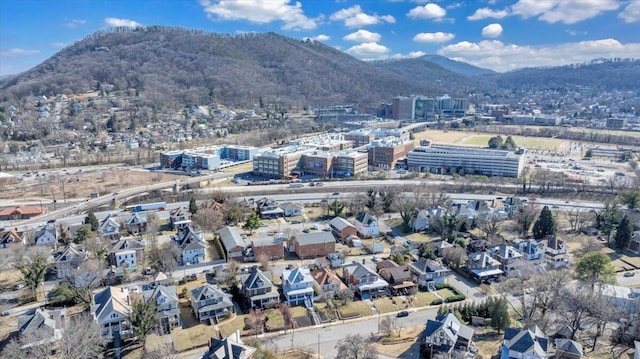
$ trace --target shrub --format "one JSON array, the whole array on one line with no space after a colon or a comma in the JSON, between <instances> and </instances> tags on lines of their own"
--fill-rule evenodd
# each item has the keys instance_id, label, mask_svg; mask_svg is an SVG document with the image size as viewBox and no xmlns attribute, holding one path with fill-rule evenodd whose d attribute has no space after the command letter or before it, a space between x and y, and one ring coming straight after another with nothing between
<instances>
[{"instance_id":1,"label":"shrub","mask_svg":"<svg viewBox=\"0 0 640 359\"><path fill-rule=\"evenodd\" d=\"M431 305L439 305L443 303L443 300L439 298L434 299L431 303Z\"/></svg>"},{"instance_id":2,"label":"shrub","mask_svg":"<svg viewBox=\"0 0 640 359\"><path fill-rule=\"evenodd\" d=\"M465 299L465 295L461 294L457 294L447 298L447 302L452 303L450 302L455 302L464 300Z\"/></svg>"}]
</instances>

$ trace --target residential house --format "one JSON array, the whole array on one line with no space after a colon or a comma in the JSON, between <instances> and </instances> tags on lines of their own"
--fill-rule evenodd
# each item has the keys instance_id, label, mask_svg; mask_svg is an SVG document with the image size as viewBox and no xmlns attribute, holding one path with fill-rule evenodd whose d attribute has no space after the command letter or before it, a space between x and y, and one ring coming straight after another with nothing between
<instances>
[{"instance_id":1,"label":"residential house","mask_svg":"<svg viewBox=\"0 0 640 359\"><path fill-rule=\"evenodd\" d=\"M0 220L5 220L9 221L14 220L30 219L30 218L44 214L46 211L46 207L34 206L15 206L13 207L8 207L0 210Z\"/></svg>"},{"instance_id":2,"label":"residential house","mask_svg":"<svg viewBox=\"0 0 640 359\"><path fill-rule=\"evenodd\" d=\"M329 267L330 264L327 258L325 257L319 257L315 258L313 265L314 266L318 268L325 268Z\"/></svg>"},{"instance_id":3,"label":"residential house","mask_svg":"<svg viewBox=\"0 0 640 359\"><path fill-rule=\"evenodd\" d=\"M326 256L331 253L335 253L335 239L331 233L323 231L319 231L319 232L303 233L296 236L294 240L294 249L299 258L313 258L321 256Z\"/></svg>"},{"instance_id":4,"label":"residential house","mask_svg":"<svg viewBox=\"0 0 640 359\"><path fill-rule=\"evenodd\" d=\"M424 353L428 353L433 357L438 354L451 358L464 358L469 351L474 332L473 328L460 323L453 313L450 312L434 320L427 320L426 326L422 336L421 348Z\"/></svg>"},{"instance_id":5,"label":"residential house","mask_svg":"<svg viewBox=\"0 0 640 359\"><path fill-rule=\"evenodd\" d=\"M270 278L255 265L249 275L242 283L242 293L249 303L252 308L258 308L262 309L268 306L279 303L280 297L277 287L275 287Z\"/></svg>"},{"instance_id":6,"label":"residential house","mask_svg":"<svg viewBox=\"0 0 640 359\"><path fill-rule=\"evenodd\" d=\"M194 229L189 225L178 232L174 239L175 243L181 250L181 264L185 265L203 263L205 259L206 244L203 236L201 232Z\"/></svg>"},{"instance_id":7,"label":"residential house","mask_svg":"<svg viewBox=\"0 0 640 359\"><path fill-rule=\"evenodd\" d=\"M564 242L555 235L552 235L547 237L540 242L544 244L545 254L545 258L548 264L551 268L556 269L569 266L571 264L569 255L568 250L568 246L565 245Z\"/></svg>"},{"instance_id":8,"label":"residential house","mask_svg":"<svg viewBox=\"0 0 640 359\"><path fill-rule=\"evenodd\" d=\"M45 245L52 246L57 245L58 241L58 233L57 229L55 225L51 223L47 223L47 224L43 226L36 231L34 235L34 241L35 245Z\"/></svg>"},{"instance_id":9,"label":"residential house","mask_svg":"<svg viewBox=\"0 0 640 359\"><path fill-rule=\"evenodd\" d=\"M479 281L486 281L492 278L496 278L504 273L500 268L501 265L499 261L490 256L488 252L476 252L468 255L468 261L465 268L471 274L473 278Z\"/></svg>"},{"instance_id":10,"label":"residential house","mask_svg":"<svg viewBox=\"0 0 640 359\"><path fill-rule=\"evenodd\" d=\"M308 268L295 268L288 270L284 270L282 276L282 289L288 305L295 306L304 304L307 307L311 307L313 304L314 291L313 286L314 281Z\"/></svg>"},{"instance_id":11,"label":"residential house","mask_svg":"<svg viewBox=\"0 0 640 359\"><path fill-rule=\"evenodd\" d=\"M72 277L74 271L78 269L81 263L87 259L87 254L84 249L68 243L61 251L54 255L53 267L58 279L62 279Z\"/></svg>"},{"instance_id":12,"label":"residential house","mask_svg":"<svg viewBox=\"0 0 640 359\"><path fill-rule=\"evenodd\" d=\"M640 255L640 231L634 231L631 238L628 248L629 251L635 253L636 255Z\"/></svg>"},{"instance_id":13,"label":"residential house","mask_svg":"<svg viewBox=\"0 0 640 359\"><path fill-rule=\"evenodd\" d=\"M109 251L109 263L117 267L123 267L129 270L135 270L138 266L144 264L144 252L145 246L143 242L133 237L123 237L113 245Z\"/></svg>"},{"instance_id":14,"label":"residential house","mask_svg":"<svg viewBox=\"0 0 640 359\"><path fill-rule=\"evenodd\" d=\"M403 256L407 255L409 252L408 248L404 246L400 245L395 245L393 246L392 246L390 251L390 255L395 255L393 254L398 253Z\"/></svg>"},{"instance_id":15,"label":"residential house","mask_svg":"<svg viewBox=\"0 0 640 359\"><path fill-rule=\"evenodd\" d=\"M101 239L110 240L115 240L120 238L120 230L121 226L118 219L114 214L110 214L103 219L99 224L99 229L98 229Z\"/></svg>"},{"instance_id":16,"label":"residential house","mask_svg":"<svg viewBox=\"0 0 640 359\"><path fill-rule=\"evenodd\" d=\"M474 203L471 200L466 203L455 203L451 205L450 213L456 216L459 221L464 221L468 224L472 223L477 216L478 215L475 209Z\"/></svg>"},{"instance_id":17,"label":"residential house","mask_svg":"<svg viewBox=\"0 0 640 359\"><path fill-rule=\"evenodd\" d=\"M10 230L6 231L0 232L0 248L6 248L12 244L17 243L22 243L24 246L24 240L16 230Z\"/></svg>"},{"instance_id":18,"label":"residential house","mask_svg":"<svg viewBox=\"0 0 640 359\"><path fill-rule=\"evenodd\" d=\"M341 252L336 252L332 253L329 253L326 258L329 262L331 268L336 268L341 267L344 263L345 257L344 259L344 254Z\"/></svg>"},{"instance_id":19,"label":"residential house","mask_svg":"<svg viewBox=\"0 0 640 359\"><path fill-rule=\"evenodd\" d=\"M568 339L561 338L557 340L556 348L556 352L555 359L581 359L583 354L583 350L581 344L575 341Z\"/></svg>"},{"instance_id":20,"label":"residential house","mask_svg":"<svg viewBox=\"0 0 640 359\"><path fill-rule=\"evenodd\" d=\"M303 204L296 202L286 202L282 204L280 208L284 211L284 217L300 216L304 215L305 211L304 212L305 208Z\"/></svg>"},{"instance_id":21,"label":"residential house","mask_svg":"<svg viewBox=\"0 0 640 359\"><path fill-rule=\"evenodd\" d=\"M364 238L374 237L379 235L379 230L377 220L367 212L362 212L355 218L354 223L357 231L360 236Z\"/></svg>"},{"instance_id":22,"label":"residential house","mask_svg":"<svg viewBox=\"0 0 640 359\"><path fill-rule=\"evenodd\" d=\"M131 306L129 300L128 290L125 288L108 287L94 294L91 305L91 312L93 317L97 322L100 328L102 339L111 340L116 337L125 338L134 335L128 318L131 311Z\"/></svg>"},{"instance_id":23,"label":"residential house","mask_svg":"<svg viewBox=\"0 0 640 359\"><path fill-rule=\"evenodd\" d=\"M417 285L422 288L430 288L431 290L435 290L435 284L443 284L447 275L451 273L449 269L440 263L426 258L421 258L416 262L409 263L408 267L411 273L415 276Z\"/></svg>"},{"instance_id":24,"label":"residential house","mask_svg":"<svg viewBox=\"0 0 640 359\"><path fill-rule=\"evenodd\" d=\"M378 269L378 273L388 284L392 294L397 295L403 295L415 293L415 283L412 281L413 277L407 265L399 265L392 261L390 261L393 265Z\"/></svg>"},{"instance_id":25,"label":"residential house","mask_svg":"<svg viewBox=\"0 0 640 359\"><path fill-rule=\"evenodd\" d=\"M127 226L129 233L134 234L139 234L147 232L147 226L148 220L146 215L142 213L138 212L133 212L131 216L125 218L125 225Z\"/></svg>"},{"instance_id":26,"label":"residential house","mask_svg":"<svg viewBox=\"0 0 640 359\"><path fill-rule=\"evenodd\" d=\"M154 284L146 287L143 293L144 302L149 302L153 301L156 309L160 333L164 334L170 334L173 329L182 325L178 303L178 297L176 291L176 287L172 285L158 285Z\"/></svg>"},{"instance_id":27,"label":"residential house","mask_svg":"<svg viewBox=\"0 0 640 359\"><path fill-rule=\"evenodd\" d=\"M242 235L241 231L238 227L226 226L218 230L218 234L225 251L225 256L227 261L231 260L242 261L243 259L243 252L248 246L244 236Z\"/></svg>"},{"instance_id":28,"label":"residential house","mask_svg":"<svg viewBox=\"0 0 640 359\"><path fill-rule=\"evenodd\" d=\"M170 217L169 215L170 224L174 230L179 230L191 225L191 219L191 213L186 208L182 207L178 207L170 211Z\"/></svg>"},{"instance_id":29,"label":"residential house","mask_svg":"<svg viewBox=\"0 0 640 359\"><path fill-rule=\"evenodd\" d=\"M334 271L328 268L323 268L318 270L313 271L311 274L315 282L314 286L316 294L321 297L328 298L333 298L337 294L348 288L343 282L342 282Z\"/></svg>"},{"instance_id":30,"label":"residential house","mask_svg":"<svg viewBox=\"0 0 640 359\"><path fill-rule=\"evenodd\" d=\"M430 243L431 247L433 248L434 252L437 256L442 257L444 252L445 251L450 248L454 248L452 244L444 240L440 241Z\"/></svg>"},{"instance_id":31,"label":"residential house","mask_svg":"<svg viewBox=\"0 0 640 359\"><path fill-rule=\"evenodd\" d=\"M386 295L388 292L388 283L377 274L370 269L358 262L353 261L352 263L343 266L343 275L345 283L364 300Z\"/></svg>"},{"instance_id":32,"label":"residential house","mask_svg":"<svg viewBox=\"0 0 640 359\"><path fill-rule=\"evenodd\" d=\"M485 240L481 239L473 239L472 237L472 239L467 246L467 252L474 253L476 253L485 252L488 248L489 243Z\"/></svg>"},{"instance_id":33,"label":"residential house","mask_svg":"<svg viewBox=\"0 0 640 359\"><path fill-rule=\"evenodd\" d=\"M354 236L357 234L357 230L355 226L351 223L345 219L340 217L336 217L330 220L329 224L335 237L340 240L344 241L350 236Z\"/></svg>"},{"instance_id":34,"label":"residential house","mask_svg":"<svg viewBox=\"0 0 640 359\"><path fill-rule=\"evenodd\" d=\"M410 225L413 232L417 232L425 230L429 227L429 220L431 215L431 211L426 209L419 209L415 208L415 214L411 220Z\"/></svg>"},{"instance_id":35,"label":"residential house","mask_svg":"<svg viewBox=\"0 0 640 359\"><path fill-rule=\"evenodd\" d=\"M23 340L25 348L44 344L48 344L56 342L61 339L66 322L66 309L49 311L41 308L34 308L27 311L18 318L18 328ZM29 342L29 339L33 339L35 342Z\"/></svg>"},{"instance_id":36,"label":"residential house","mask_svg":"<svg viewBox=\"0 0 640 359\"><path fill-rule=\"evenodd\" d=\"M525 329L505 328L504 339L500 359L544 359L548 357L548 338L536 325L533 330Z\"/></svg>"},{"instance_id":37,"label":"residential house","mask_svg":"<svg viewBox=\"0 0 640 359\"><path fill-rule=\"evenodd\" d=\"M198 287L192 289L190 293L191 303L195 316L202 323L212 320L216 323L218 323L219 319L232 313L235 313L235 307L231 300L232 295L224 292L216 285L206 284L205 285Z\"/></svg>"},{"instance_id":38,"label":"residential house","mask_svg":"<svg viewBox=\"0 0 640 359\"><path fill-rule=\"evenodd\" d=\"M203 359L253 359L256 348L246 345L241 339L239 330L236 331L228 337L223 339L211 338L208 344L208 351L204 354Z\"/></svg>"},{"instance_id":39,"label":"residential house","mask_svg":"<svg viewBox=\"0 0 640 359\"><path fill-rule=\"evenodd\" d=\"M259 214L262 219L271 219L275 218L284 217L284 209L280 208L276 201L270 200L265 197L261 199L256 202L257 210Z\"/></svg>"},{"instance_id":40,"label":"residential house","mask_svg":"<svg viewBox=\"0 0 640 359\"><path fill-rule=\"evenodd\" d=\"M533 239L526 239L528 240L523 240L515 244L515 248L522 256L526 260L538 260L544 258L545 250L544 243L538 242Z\"/></svg>"},{"instance_id":41,"label":"residential house","mask_svg":"<svg viewBox=\"0 0 640 359\"><path fill-rule=\"evenodd\" d=\"M265 238L261 238L257 239L251 241L251 247L255 260L259 260L262 258L266 258L272 260L280 259L284 258L284 241L283 237L269 237Z\"/></svg>"},{"instance_id":42,"label":"residential house","mask_svg":"<svg viewBox=\"0 0 640 359\"><path fill-rule=\"evenodd\" d=\"M614 305L626 313L632 314L633 313L640 313L640 289L614 285L602 284L600 293L605 298L606 302Z\"/></svg>"},{"instance_id":43,"label":"residential house","mask_svg":"<svg viewBox=\"0 0 640 359\"><path fill-rule=\"evenodd\" d=\"M507 274L512 270L518 265L518 261L522 258L522 255L513 247L505 244L501 244L496 246L492 247L487 250L487 253L495 259L500 263L500 269Z\"/></svg>"}]
</instances>

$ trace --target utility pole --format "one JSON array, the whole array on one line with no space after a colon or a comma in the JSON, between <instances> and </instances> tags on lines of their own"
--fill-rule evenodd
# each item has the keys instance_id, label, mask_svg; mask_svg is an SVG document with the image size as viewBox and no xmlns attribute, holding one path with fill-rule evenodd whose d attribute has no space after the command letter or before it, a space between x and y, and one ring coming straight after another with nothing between
<instances>
[{"instance_id":1,"label":"utility pole","mask_svg":"<svg viewBox=\"0 0 640 359\"><path fill-rule=\"evenodd\" d=\"M318 340L317 355L318 359L320 358L320 335L318 332Z\"/></svg>"}]
</instances>

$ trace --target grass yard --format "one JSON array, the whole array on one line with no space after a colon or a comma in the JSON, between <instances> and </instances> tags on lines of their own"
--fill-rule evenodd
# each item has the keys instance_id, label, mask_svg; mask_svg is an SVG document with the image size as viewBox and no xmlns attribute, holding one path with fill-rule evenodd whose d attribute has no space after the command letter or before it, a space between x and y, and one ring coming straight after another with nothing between
<instances>
[{"instance_id":1,"label":"grass yard","mask_svg":"<svg viewBox=\"0 0 640 359\"><path fill-rule=\"evenodd\" d=\"M214 326L202 325L198 325L186 329L182 328L177 328L173 330L171 334L175 347L178 352L189 350L196 347L207 345L209 339L217 336L217 332Z\"/></svg>"},{"instance_id":2,"label":"grass yard","mask_svg":"<svg viewBox=\"0 0 640 359\"><path fill-rule=\"evenodd\" d=\"M344 306L341 306L337 308L341 316L357 313L361 316L368 316L373 314L373 313L369 305L363 301L353 301Z\"/></svg>"},{"instance_id":3,"label":"grass yard","mask_svg":"<svg viewBox=\"0 0 640 359\"><path fill-rule=\"evenodd\" d=\"M223 337L226 337L238 330L240 331L241 335L249 335L251 331L245 331L244 328L245 324L244 320L249 315L245 314L237 315L234 319L230 320L218 325L220 332Z\"/></svg>"},{"instance_id":4,"label":"grass yard","mask_svg":"<svg viewBox=\"0 0 640 359\"><path fill-rule=\"evenodd\" d=\"M636 256L633 256L623 255L620 259L632 265L636 268L640 268L640 257Z\"/></svg>"},{"instance_id":5,"label":"grass yard","mask_svg":"<svg viewBox=\"0 0 640 359\"><path fill-rule=\"evenodd\" d=\"M413 304L414 307L423 307L431 305L432 302L437 298L433 293L427 292L418 291L412 304Z\"/></svg>"},{"instance_id":6,"label":"grass yard","mask_svg":"<svg viewBox=\"0 0 640 359\"><path fill-rule=\"evenodd\" d=\"M478 349L478 354L485 358L491 358L499 354L499 351L503 341L503 336L492 330L487 328L477 327L475 329L474 340Z\"/></svg>"},{"instance_id":7,"label":"grass yard","mask_svg":"<svg viewBox=\"0 0 640 359\"><path fill-rule=\"evenodd\" d=\"M420 345L416 341L419 337L421 332L424 330L424 325L406 327L401 330L401 338L407 338L406 342L402 343L385 345L380 341L374 345L377 351L381 354L390 357L399 357L405 358L414 357L406 354L411 353L416 353L417 351L413 346Z\"/></svg>"},{"instance_id":8,"label":"grass yard","mask_svg":"<svg viewBox=\"0 0 640 359\"><path fill-rule=\"evenodd\" d=\"M416 140L425 139L430 139L433 143L440 144L450 144L466 146L477 146L486 147L490 138L497 134L491 134L457 131L447 131L429 130L423 132L415 133ZM556 139L537 137L512 136L517 145L532 149L561 150L568 148L569 140ZM507 137L503 135L503 139Z\"/></svg>"},{"instance_id":9,"label":"grass yard","mask_svg":"<svg viewBox=\"0 0 640 359\"><path fill-rule=\"evenodd\" d=\"M280 328L284 327L284 319L282 315L278 309L269 309L265 311L264 312L266 319L267 317L267 321L266 323L269 327L274 328Z\"/></svg>"},{"instance_id":10,"label":"grass yard","mask_svg":"<svg viewBox=\"0 0 640 359\"><path fill-rule=\"evenodd\" d=\"M314 305L316 312L322 317L320 318L324 320L323 315L329 320L335 320L339 319L336 316L334 311L325 303L315 303Z\"/></svg>"},{"instance_id":11,"label":"grass yard","mask_svg":"<svg viewBox=\"0 0 640 359\"><path fill-rule=\"evenodd\" d=\"M433 143L444 144L454 144L459 142L465 138L476 134L467 132L459 131L452 131L430 130L419 132L414 134L416 140L427 139L431 140Z\"/></svg>"},{"instance_id":12,"label":"grass yard","mask_svg":"<svg viewBox=\"0 0 640 359\"><path fill-rule=\"evenodd\" d=\"M374 299L373 301L375 306L380 313L386 313L398 311L406 309L406 306L400 298L392 298L384 297L382 298Z\"/></svg>"},{"instance_id":13,"label":"grass yard","mask_svg":"<svg viewBox=\"0 0 640 359\"><path fill-rule=\"evenodd\" d=\"M449 289L445 288L435 291L442 297L446 299L451 297L455 295L455 293Z\"/></svg>"},{"instance_id":14,"label":"grass yard","mask_svg":"<svg viewBox=\"0 0 640 359\"><path fill-rule=\"evenodd\" d=\"M295 307L290 307L291 313L293 318L305 317L308 316L308 312L306 308L301 306L293 306Z\"/></svg>"}]
</instances>

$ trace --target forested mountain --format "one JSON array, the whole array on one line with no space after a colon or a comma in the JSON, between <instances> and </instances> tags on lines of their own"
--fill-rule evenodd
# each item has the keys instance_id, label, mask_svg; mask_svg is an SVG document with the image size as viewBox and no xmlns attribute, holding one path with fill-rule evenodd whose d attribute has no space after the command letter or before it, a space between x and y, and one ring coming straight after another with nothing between
<instances>
[{"instance_id":1,"label":"forested mountain","mask_svg":"<svg viewBox=\"0 0 640 359\"><path fill-rule=\"evenodd\" d=\"M640 60L626 59L598 59L589 63L583 64L576 64L557 67L539 68L528 68L501 74L485 75L481 77L496 82L500 88L509 89L536 89L559 88L573 86L587 87L599 90L640 90Z\"/></svg>"},{"instance_id":2,"label":"forested mountain","mask_svg":"<svg viewBox=\"0 0 640 359\"><path fill-rule=\"evenodd\" d=\"M495 74L495 72L489 69L477 67L467 63L454 60L439 55L433 54L428 54L418 58L439 65L444 68L453 72L463 75L468 76L472 76L488 74Z\"/></svg>"},{"instance_id":3,"label":"forested mountain","mask_svg":"<svg viewBox=\"0 0 640 359\"><path fill-rule=\"evenodd\" d=\"M395 95L409 93L439 94L447 88L427 81L412 81L353 57L319 42L297 40L273 33L257 34L229 35L158 26L134 29L114 29L96 33L64 49L33 69L0 83L0 91L6 96L16 96L63 93L84 92L99 85L110 84L120 89L136 88L144 100L168 104L205 103L214 100L227 105L245 105L255 103L262 97L266 100L276 99L303 104L352 102L357 103L373 103L390 100Z\"/></svg>"}]
</instances>

